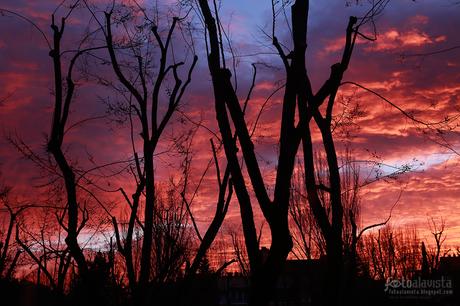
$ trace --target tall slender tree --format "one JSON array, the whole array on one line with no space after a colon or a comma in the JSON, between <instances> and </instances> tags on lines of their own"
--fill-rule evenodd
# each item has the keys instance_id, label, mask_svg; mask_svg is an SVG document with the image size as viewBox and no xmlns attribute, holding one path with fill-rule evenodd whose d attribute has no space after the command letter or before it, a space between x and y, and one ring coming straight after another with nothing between
<instances>
[{"instance_id":1,"label":"tall slender tree","mask_svg":"<svg viewBox=\"0 0 460 306\"><path fill-rule=\"evenodd\" d=\"M159 21L150 19L142 8L128 13L129 18L117 16L115 2L111 9L104 13L104 21L100 25L106 43L111 66L116 77L133 102L129 104L129 112L133 112L141 128L142 156L137 155L137 150L133 147L136 166L135 174L137 183L131 207L128 235L122 253L126 259L130 282L136 282L132 265L132 239L134 223L138 220L139 199L145 191L145 201L142 227L143 233L139 276L137 282L139 292L143 292L147 286L151 276L153 229L155 217L156 192L155 187L155 154L161 137L166 127L182 101L185 92L191 81L192 74L198 58L194 53L184 81L181 77L180 69L186 63L176 61L173 48L177 26L183 20L178 17L173 17L164 36L160 30ZM136 25L136 30L145 29L137 37L131 32L132 28L125 23L132 19L137 12L145 17L141 25ZM114 31L113 23L124 26L126 30L124 39L118 40L117 35ZM126 63L126 58L117 51L121 48L130 53ZM158 60L151 54L152 49L158 50ZM164 106L166 109L161 118L159 113ZM87 7L91 12L95 16L92 8L85 2ZM162 90L167 90L167 95L162 95ZM156 70L153 65L153 61L157 66ZM125 196L129 203L132 201ZM172 77L171 83L167 80Z\"/></svg>"}]
</instances>

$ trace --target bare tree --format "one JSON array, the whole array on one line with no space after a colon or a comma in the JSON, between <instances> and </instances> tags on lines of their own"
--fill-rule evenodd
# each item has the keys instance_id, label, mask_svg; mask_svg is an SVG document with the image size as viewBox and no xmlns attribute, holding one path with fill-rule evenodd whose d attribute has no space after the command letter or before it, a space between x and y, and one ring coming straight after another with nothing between
<instances>
[{"instance_id":1,"label":"bare tree","mask_svg":"<svg viewBox=\"0 0 460 306\"><path fill-rule=\"evenodd\" d=\"M12 207L9 200L9 196L11 189L7 186L0 185L0 201L6 209L8 213L8 221L6 231L2 233L0 243L0 279L3 278L9 279L14 272L20 256L22 251L14 244L14 240L13 234L15 225L17 222L18 215L22 212L27 208L25 206L17 208Z\"/></svg>"},{"instance_id":2,"label":"bare tree","mask_svg":"<svg viewBox=\"0 0 460 306\"><path fill-rule=\"evenodd\" d=\"M359 246L359 256L368 264L367 271L370 277L383 280L390 278L397 278L397 277L409 279L415 275L421 267L421 253L420 242L416 228L394 229L389 225L387 225L376 232L368 233L363 239Z\"/></svg>"},{"instance_id":3,"label":"bare tree","mask_svg":"<svg viewBox=\"0 0 460 306\"><path fill-rule=\"evenodd\" d=\"M203 260L205 260L207 253L214 241L223 223L228 210L233 193L233 187L230 176L230 171L227 165L222 176L218 160L217 153L213 140L211 139L210 141L213 154L213 160L215 165L217 178L217 189L218 193L214 215L206 230L204 236L201 235L190 208L191 206L191 201L187 201L184 196L184 200L191 216L191 220L194 226L196 234L199 240L199 247L187 272L188 277L192 277L196 274ZM202 182L199 183L192 196L195 196ZM207 168L202 177L207 173ZM226 266L227 262L222 265Z\"/></svg>"},{"instance_id":4,"label":"bare tree","mask_svg":"<svg viewBox=\"0 0 460 306\"><path fill-rule=\"evenodd\" d=\"M133 136L132 139L135 167L133 174L136 180L136 188L131 200L123 190L123 194L131 209L127 234L123 245L118 234L117 241L119 250L125 258L131 287L138 286L141 293L145 289L150 279L152 271L152 252L156 211L155 170L156 165L154 157L161 137L170 120L182 101L185 92L191 81L192 73L198 58L194 55L184 80L181 77L180 69L186 62L177 62L173 47L177 25L184 19L173 17L164 36L161 27L160 20L148 17L145 9L138 6L128 7L123 4L116 6L114 1L111 8L104 13L104 21L100 22L95 14L94 8L84 1L87 8L97 21L104 36L112 69L121 87L118 91L128 100L128 114L133 113L141 129L140 136L142 143L142 156L138 155ZM135 223L139 221L139 207L140 199L145 193L144 220L141 224L143 233L139 277L136 281L132 255L132 239ZM114 23L124 28L124 32L114 32ZM138 24L134 23L136 14L142 16L142 21ZM157 62L153 50L158 50L159 57ZM159 119L159 113L163 107L167 108ZM124 50L128 55L119 53L120 48ZM117 221L112 219L117 232ZM162 92L163 88L167 92L166 96ZM171 76L173 81L168 81Z\"/></svg>"},{"instance_id":5,"label":"bare tree","mask_svg":"<svg viewBox=\"0 0 460 306\"><path fill-rule=\"evenodd\" d=\"M36 279L37 284L45 284L56 290L59 293L64 293L69 280L69 276L68 272L72 262L72 257L66 244L63 239L66 233L61 224L64 217L65 209L59 209L50 205L23 205L22 208L28 208L29 212L28 215L23 217L16 225L16 241L22 251L26 253L36 267L37 274ZM89 216L86 214L83 218L83 223L87 222ZM61 218L61 220L57 220L53 217ZM43 283L42 276L46 277ZM80 225L80 231L84 228Z\"/></svg>"},{"instance_id":6,"label":"bare tree","mask_svg":"<svg viewBox=\"0 0 460 306\"><path fill-rule=\"evenodd\" d=\"M308 205L308 201L306 194L303 167L302 163L299 161L296 166L296 172L293 177L291 201L289 209L291 221L291 233L293 237L294 245L292 252L296 258L303 259L311 259L320 257L326 254L324 239L316 222L313 213Z\"/></svg>"},{"instance_id":7,"label":"bare tree","mask_svg":"<svg viewBox=\"0 0 460 306\"><path fill-rule=\"evenodd\" d=\"M332 131L332 118L335 99L344 74L348 67L357 37L367 37L360 33L360 27L381 12L388 1L377 1L363 18L350 17L347 28L343 55L340 62L332 65L330 77L315 94L312 89L307 72L305 62L309 1L294 1L291 10L291 22L293 50L286 53L282 43L276 38L276 3L272 2L273 19L271 40L281 59L285 69L286 75L279 139L279 151L273 201L268 195L244 117L244 112L239 102L230 78L230 70L226 68L221 36L221 28L216 7L213 14L207 1L198 1L208 35L209 48L208 53L208 63L212 78L214 90L216 115L232 177L240 206L246 245L248 252L253 280L253 289L252 304L268 304L269 297L265 293L267 289L273 287L292 246L292 239L289 231L288 218L291 180L298 148L301 141L303 150L307 195L311 209L325 239L328 259L328 304L336 306L342 295L339 291L343 276L342 258L343 252L343 208L339 166ZM271 246L267 260L262 262L258 246L251 205L243 174L238 162L237 151L231 136L231 121L234 126L248 174L258 202L271 231ZM321 203L315 168L314 153L310 123L313 119L320 131L327 163L329 182L327 188L332 217L330 222L324 207ZM326 100L325 115L319 110ZM296 125L296 116L297 111L299 117Z\"/></svg>"},{"instance_id":8,"label":"bare tree","mask_svg":"<svg viewBox=\"0 0 460 306\"><path fill-rule=\"evenodd\" d=\"M181 228L172 226L185 218L184 211L189 214L199 241L199 246L190 266L186 270L186 276L192 278L209 250L224 220L233 191L230 181L230 174L228 168L221 175L218 163L214 143L211 142L218 176L218 195L215 214L203 237L194 222L191 206L199 187L193 192L191 199L187 199L187 190L191 157L190 147L191 141L183 153L185 157L182 186L177 186L182 198L180 205L170 200L164 208L165 201L159 200L162 196L156 189L158 185L155 180L154 157L161 137L174 114L179 108L186 89L190 83L192 72L198 59L193 53L193 59L187 72L185 83L180 77L180 67L184 65L187 58L187 54L182 62L177 62L174 47L178 42L176 32L182 28L185 18L173 17L167 28L162 28L162 20L157 16L149 17L144 9L137 4L132 6L123 4L113 7L105 15L104 25L100 24L108 48L111 66L120 84L111 86L127 102L124 106L117 105L112 110L124 113L129 121L134 165L129 169L137 185L131 198L123 188L119 189L129 206L129 219L125 233L121 233L118 219L112 217L118 249L126 261L128 279L132 290L139 289L140 296L148 281L163 282L172 278L164 276L172 269L180 268L181 259L167 255L169 246L172 252L179 251L175 247L180 245L180 236L186 232ZM137 227L143 232L139 276L133 255L133 235ZM138 153L134 134L138 125L141 129L142 154ZM144 222L138 210L145 195ZM162 118L158 122L159 112L163 107L167 107ZM184 139L175 139L173 146L180 146ZM112 25L124 27L124 31L117 32ZM91 13L95 16L93 8L85 2ZM194 52L192 43L187 51ZM175 234L179 240L172 239ZM152 234L148 231L153 226ZM145 262L150 255L150 262ZM165 96L161 90L167 91ZM158 62L154 56L159 56Z\"/></svg>"},{"instance_id":9,"label":"bare tree","mask_svg":"<svg viewBox=\"0 0 460 306\"><path fill-rule=\"evenodd\" d=\"M288 254L292 247L292 239L289 232L288 219L288 210L290 194L290 182L294 166L295 157L300 140L298 133L294 126L295 106L295 95L286 94L286 98L283 104L283 114L280 135L280 153L278 159L276 181L274 189L274 199L270 200L261 172L255 149L244 116L244 110L241 106L231 81L231 72L225 65L225 58L221 57L223 53L221 35L221 26L219 22L217 9L214 16L207 1L198 1L208 35L209 44L208 57L208 64L212 79L214 91L216 115L223 143L225 153L240 207L241 216L246 247L250 264L252 282L251 303L255 305L266 305L271 297L267 292L274 286ZM271 245L269 254L264 263L260 253L259 246L250 197L238 159L237 151L231 128L231 122L233 122L248 174L257 200L271 231ZM286 87L290 88L289 81Z\"/></svg>"},{"instance_id":10,"label":"bare tree","mask_svg":"<svg viewBox=\"0 0 460 306\"><path fill-rule=\"evenodd\" d=\"M56 24L54 13L52 16L52 21L51 28L53 32L53 43L49 54L53 61L54 75L54 91L55 95L54 104L54 112L52 120L51 131L48 142L47 149L52 155L55 161L58 166L63 178L67 195L67 203L66 207L67 221L67 225L61 224L68 234L65 240L69 248L70 253L77 264L81 275L84 278L88 268L83 251L79 245L77 238L79 233L85 222L79 222L79 215L84 213L78 202L77 191L76 174L62 148L63 143L70 110L70 106L74 98L75 84L72 77L73 69L78 58L86 52L102 47L93 47L86 49L78 50L71 59L68 64L67 75L63 74L63 66L62 62L63 58L61 47L61 42L66 26L66 22L72 11L77 3L72 7L67 15L61 19L60 25Z\"/></svg>"},{"instance_id":11,"label":"bare tree","mask_svg":"<svg viewBox=\"0 0 460 306\"><path fill-rule=\"evenodd\" d=\"M433 250L431 250L429 266L430 272L432 273L437 271L439 267L440 256L445 254L441 254L442 249L445 241L447 237L445 233L445 220L442 218L439 219L440 223L436 222L435 218L431 217L429 221L429 228L433 238L435 242L435 246Z\"/></svg>"},{"instance_id":12,"label":"bare tree","mask_svg":"<svg viewBox=\"0 0 460 306\"><path fill-rule=\"evenodd\" d=\"M64 10L64 1L57 7L51 16L51 23L52 39L49 39L45 32L29 18L17 13L5 9L1 9L2 14L12 15L28 22L41 34L50 50L48 55L52 58L53 72L52 78L54 82L53 95L53 113L50 132L48 136L46 149L50 156L44 157L34 151L19 138L9 137L10 142L14 145L23 156L32 161L49 175L49 182L43 186L59 185L61 181L65 192L65 205L63 211L57 215L57 220L66 234L65 242L69 253L78 266L78 271L81 277L85 278L88 271L88 267L83 250L78 241L78 236L88 220L88 210L80 201L77 190L79 187L91 194L92 193L78 182L85 175L72 164L71 159L65 149L65 137L67 132L84 121L68 124L72 105L75 99L75 92L77 85L74 79L74 71L79 60L88 53L105 48L105 46L91 46L92 37L96 32L88 30L82 37L74 49L67 49L62 46L64 35L67 29L68 22L73 13L80 7L80 1L76 0L66 6L60 21L56 20L56 15ZM21 242L19 233L16 231L17 243ZM26 245L22 245L28 254Z\"/></svg>"},{"instance_id":13,"label":"bare tree","mask_svg":"<svg viewBox=\"0 0 460 306\"><path fill-rule=\"evenodd\" d=\"M244 239L241 235L239 231L234 231L234 230L229 233L231 239L234 253L238 263L240 272L241 274L246 276L250 276L250 269L248 260L248 256L246 251L244 243Z\"/></svg>"}]
</instances>

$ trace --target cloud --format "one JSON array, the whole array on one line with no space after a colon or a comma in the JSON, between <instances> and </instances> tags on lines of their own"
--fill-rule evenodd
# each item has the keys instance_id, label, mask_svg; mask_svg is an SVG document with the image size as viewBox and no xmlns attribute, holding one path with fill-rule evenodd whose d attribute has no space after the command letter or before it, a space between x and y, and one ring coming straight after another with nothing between
<instances>
[{"instance_id":1,"label":"cloud","mask_svg":"<svg viewBox=\"0 0 460 306\"><path fill-rule=\"evenodd\" d=\"M368 52L386 52L411 48L424 46L443 42L447 40L447 36L443 35L434 36L415 28L404 32L394 28L388 30L383 33L377 35L377 39L372 42L365 41L361 39L356 40L358 45L364 45L364 50ZM334 53L343 50L345 43L345 39L342 37L327 41L324 50L327 53ZM373 37L373 34L367 34L368 37Z\"/></svg>"},{"instance_id":2,"label":"cloud","mask_svg":"<svg viewBox=\"0 0 460 306\"><path fill-rule=\"evenodd\" d=\"M397 49L401 49L415 47L419 47L435 43L442 42L446 40L446 36L442 35L438 36L431 36L424 32L417 29L413 29L408 31L401 32L396 29L391 29L378 36L375 43L371 43L370 46L364 49L369 52L374 52L391 51Z\"/></svg>"},{"instance_id":3,"label":"cloud","mask_svg":"<svg viewBox=\"0 0 460 306\"><path fill-rule=\"evenodd\" d=\"M400 53L414 54L447 46L458 37L459 20L452 9L432 4L426 7L399 2L393 4L377 22L378 39L375 43L359 40L344 79L356 82L377 92L422 120L435 121L457 114L460 95L460 77L458 51L431 57L408 57L401 59ZM415 173L409 173L400 178L403 184L378 182L363 190L363 225L379 221L385 218L403 186L403 196L395 211L393 221L397 225L413 224L425 229L427 215L445 216L449 230L449 243L460 243L460 218L451 213L460 209L458 202L460 188L456 175L460 169L457 158L431 141L409 120L383 100L352 86L343 86L338 95L352 97L352 103L359 103L363 114L355 120L357 129L353 132L352 145L356 159L367 159L375 152L384 163L399 165L412 162L415 158L420 165ZM46 45L33 28L14 19L0 17L2 32L0 39L0 79L1 97L8 93L14 94L0 109L1 129L7 133L16 131L35 149L42 152L52 113L52 68ZM226 23L230 25L231 38L238 55L238 93L242 102L246 97L252 77L251 63L259 62L256 83L245 118L251 126L269 95L284 82L284 73L279 60L256 26L270 25L270 8L255 1L238 1L230 3L224 14ZM328 78L330 66L339 60L344 44L344 30L348 16L363 8L358 7L344 8L342 1L313 3L308 36L307 67L315 91ZM126 159L132 155L128 127L113 124L104 119L89 122L70 131L65 139L66 151L83 168L90 168L89 155L97 164ZM195 122L200 122L214 133L218 131L215 118L213 95L201 31L195 35L200 58L182 108ZM260 118L258 128L253 138L266 183L271 187L275 176L282 96L282 91L268 101ZM29 163L20 159L14 149L0 139L2 168L17 191L36 197L35 189L31 192L31 186L37 183L37 170ZM82 80L79 84L70 119L70 124L89 117L105 115L106 109L97 96L111 96L109 90ZM216 173L212 165L192 206L202 228L209 221L216 203ZM209 140L214 134L200 127L194 141L191 185L196 185L212 156ZM49 15L58 1L19 1L6 0L5 5L31 17L49 34ZM160 180L166 181L171 177L180 178L179 157L162 154L157 159L157 173ZM190 122L183 125L176 115L161 141L158 152L167 151L171 144L171 138L185 132L193 126ZM83 32L86 18L67 25L65 42L69 47ZM133 193L132 177L124 171L121 176L103 182L113 188L122 186ZM231 203L229 223L239 223L239 210L236 202ZM289 29L279 26L277 32L289 50ZM446 135L453 145L458 146L460 138L457 131ZM259 225L262 218L255 199L253 203ZM139 127L135 126L136 144L140 147ZM226 166L222 150L219 154L221 169ZM125 206L122 198L112 194L120 203L120 214ZM315 147L320 148L319 135L314 133ZM111 75L107 69L97 67L99 73ZM342 141L337 141L338 148L343 149ZM243 56L254 53L261 54L257 56ZM336 110L338 115L341 110L339 105Z\"/></svg>"}]
</instances>

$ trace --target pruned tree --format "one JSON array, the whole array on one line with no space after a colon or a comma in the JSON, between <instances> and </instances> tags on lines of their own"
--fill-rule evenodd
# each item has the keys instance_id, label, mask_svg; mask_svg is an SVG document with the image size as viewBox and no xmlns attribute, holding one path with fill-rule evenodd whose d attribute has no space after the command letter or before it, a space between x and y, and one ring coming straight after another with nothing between
<instances>
[{"instance_id":1,"label":"pruned tree","mask_svg":"<svg viewBox=\"0 0 460 306\"><path fill-rule=\"evenodd\" d=\"M337 94L341 85L344 74L348 68L353 52L357 38L372 39L361 34L360 28L382 12L388 1L377 1L373 3L371 9L362 17L358 18L353 16L349 18L345 34L345 42L341 60L331 66L330 76L315 94L312 88L305 66L306 36L306 25L308 21L308 1L296 1L292 8L294 57L287 69L294 66L296 56L300 65L294 76L300 83L298 87L298 94L299 128L301 129L302 149L306 188L308 201L325 241L327 257L326 296L325 305L339 305L345 294L344 283L345 279L343 262L344 248L344 213L346 216L342 187L342 180L336 146L333 133L333 117ZM315 161L315 153L312 138L312 130L310 126L312 119L321 134L322 150L326 163L327 183L319 182L315 176L318 171ZM282 51L280 55L287 66L288 58ZM321 200L321 194L326 191L326 202ZM330 216L326 208L330 208Z\"/></svg>"},{"instance_id":2,"label":"pruned tree","mask_svg":"<svg viewBox=\"0 0 460 306\"><path fill-rule=\"evenodd\" d=\"M266 305L270 299L270 295L266 291L271 292L281 271L286 258L292 247L292 239L289 231L288 220L288 212L290 193L290 182L300 138L294 126L295 114L295 93L286 93L284 104L280 135L280 143L276 179L274 190L274 200L270 199L261 171L249 130L244 118L244 109L241 105L231 80L231 72L225 65L224 51L221 39L221 26L219 22L217 9L213 14L207 1L199 1L199 6L205 25L208 36L208 64L212 79L214 92L216 116L223 143L225 154L239 204L245 242L249 260L252 280L251 297L251 305ZM251 204L251 199L238 158L237 149L230 123L234 125L236 137L241 148L243 159L258 203L271 230L271 246L267 259L263 262L259 247L258 238L254 222L254 216ZM292 88L288 80L286 88Z\"/></svg>"},{"instance_id":3,"label":"pruned tree","mask_svg":"<svg viewBox=\"0 0 460 306\"><path fill-rule=\"evenodd\" d=\"M343 208L339 165L332 132L332 119L335 100L344 74L348 67L357 37L368 38L360 32L360 27L371 20L382 11L388 1L376 1L369 12L361 18L350 17L346 30L344 50L341 61L332 65L329 79L314 93L306 70L305 55L307 47L307 34L309 1L294 1L291 7L292 50L286 52L283 45L276 36L276 3L272 1L273 18L271 40L285 68L286 80L282 105L281 126L279 133L279 150L273 200L269 197L244 116L244 111L240 104L231 81L231 71L226 69L221 31L217 8L212 11L207 1L197 1L207 30L208 64L212 79L214 91L216 116L240 207L246 246L248 252L253 280L252 303L259 305L267 304L270 298L265 292L274 286L288 254L292 247L292 239L289 231L288 220L291 181L297 152L301 141L303 150L305 180L309 204L325 240L328 263L327 287L329 291L327 305L337 305L343 295L340 291L343 275ZM257 200L271 231L271 245L267 260L262 263L255 229L251 201L242 170L238 162L237 150L232 137L231 123L233 123L249 178ZM332 216L330 220L320 199L318 184L315 174L314 150L310 125L313 120L320 132L328 171L328 195ZM320 111L325 104L325 115ZM282 2L282 8L287 4Z\"/></svg>"}]
</instances>

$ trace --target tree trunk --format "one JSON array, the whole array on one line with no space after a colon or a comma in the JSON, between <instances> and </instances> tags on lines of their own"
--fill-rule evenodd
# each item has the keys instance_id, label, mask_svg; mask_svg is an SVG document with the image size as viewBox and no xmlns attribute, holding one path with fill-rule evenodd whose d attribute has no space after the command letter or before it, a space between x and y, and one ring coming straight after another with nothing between
<instances>
[{"instance_id":1,"label":"tree trunk","mask_svg":"<svg viewBox=\"0 0 460 306\"><path fill-rule=\"evenodd\" d=\"M250 305L258 306L267 305L277 297L273 294L277 292L277 287L278 279L284 268L287 257L292 248L292 240L287 223L287 218L284 220L277 220L269 225L272 233L272 241L268 255L265 262L260 267L260 268L253 271L251 280Z\"/></svg>"},{"instance_id":2,"label":"tree trunk","mask_svg":"<svg viewBox=\"0 0 460 306\"><path fill-rule=\"evenodd\" d=\"M144 216L144 230L140 266L139 284L136 291L138 296L145 296L146 290L147 290L151 272L151 260L152 248L154 212L155 206L155 184L154 173L153 148L148 140L144 140L144 158L145 180L146 185L145 186L146 194Z\"/></svg>"}]
</instances>

